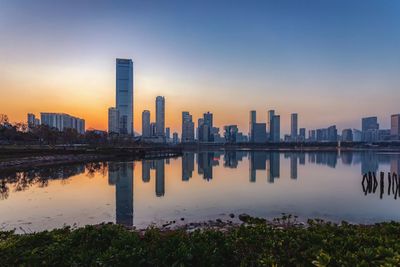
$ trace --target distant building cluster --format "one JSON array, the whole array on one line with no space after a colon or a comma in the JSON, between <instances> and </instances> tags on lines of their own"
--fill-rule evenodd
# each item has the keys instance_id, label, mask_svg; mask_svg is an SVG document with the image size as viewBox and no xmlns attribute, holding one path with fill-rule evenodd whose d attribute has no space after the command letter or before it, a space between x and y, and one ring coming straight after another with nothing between
<instances>
[{"instance_id":1,"label":"distant building cluster","mask_svg":"<svg viewBox=\"0 0 400 267\"><path fill-rule=\"evenodd\" d=\"M55 128L60 131L64 131L67 129L74 129L80 134L85 134L85 120L77 117L72 116L68 114L62 113L51 113L43 112L39 114L41 117L39 120L33 113L28 113L27 117L28 129L32 129L40 125L46 125L52 128Z\"/></svg>"}]
</instances>

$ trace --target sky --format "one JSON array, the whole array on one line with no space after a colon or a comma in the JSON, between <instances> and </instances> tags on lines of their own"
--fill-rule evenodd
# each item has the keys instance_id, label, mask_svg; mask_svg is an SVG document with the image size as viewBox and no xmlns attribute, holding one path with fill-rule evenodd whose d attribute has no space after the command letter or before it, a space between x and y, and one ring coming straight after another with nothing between
<instances>
[{"instance_id":1,"label":"sky","mask_svg":"<svg viewBox=\"0 0 400 267\"><path fill-rule=\"evenodd\" d=\"M400 113L400 52L400 0L332 0L198 1L97 1L80 0L60 1L0 0L0 113L7 114L13 122L26 121L27 112L62 112L84 118L87 128L107 129L107 109L115 105L115 58L131 58L134 62L134 127L136 132L141 132L141 113L145 108L151 111L151 119L155 120L155 99L158 94L166 97L166 124L173 131L181 132L181 111L190 111L197 125L197 119L208 110L214 114L214 123L219 127L229 124L237 124L242 132L248 133L249 110L257 110L257 122L265 122L268 109L274 109L281 117L281 132L289 133L291 113L299 113L299 126L309 129L325 127L336 124L338 128L360 128L361 117L377 115L382 128L390 127L390 115Z\"/></svg>"}]
</instances>

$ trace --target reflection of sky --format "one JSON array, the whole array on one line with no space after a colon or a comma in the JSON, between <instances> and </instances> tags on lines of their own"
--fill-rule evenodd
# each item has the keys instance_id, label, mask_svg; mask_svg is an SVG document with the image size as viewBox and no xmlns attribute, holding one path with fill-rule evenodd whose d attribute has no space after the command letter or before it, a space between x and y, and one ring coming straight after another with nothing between
<instances>
[{"instance_id":1,"label":"reflection of sky","mask_svg":"<svg viewBox=\"0 0 400 267\"><path fill-rule=\"evenodd\" d=\"M300 125L308 128L324 126L327 122L337 123L339 127L358 126L360 116L379 115L383 126L388 127L390 113L397 113L399 56L400 34L399 2L395 0L375 1L369 0L309 1L256 1L252 2L212 1L191 2L185 1L119 1L115 3L107 1L39 1L7 0L0 2L0 107L14 120L24 120L27 112L62 111L86 118L88 127L106 128L107 108L113 105L115 81L114 58L119 57L132 57L135 62L135 124L140 132L140 114L143 109L154 110L155 95L165 95L167 100L166 118L173 130L180 130L181 110L191 110L195 118L207 110L214 112L217 125L238 123L242 130L247 130L248 111L255 108L260 112L259 118L265 120L267 108L275 108L281 115L283 127L287 127L290 112L300 112ZM356 103L342 99L355 99Z\"/></svg>"},{"instance_id":2,"label":"reflection of sky","mask_svg":"<svg viewBox=\"0 0 400 267\"><path fill-rule=\"evenodd\" d=\"M76 223L80 225L100 223L104 221L114 221L127 225L145 226L153 222L160 223L171 220L201 221L225 216L232 212L236 214L243 213L271 218L279 216L283 212L299 215L302 219L320 217L336 221L345 220L352 222L372 222L386 220L400 220L400 210L396 200L391 196L384 195L382 200L379 199L379 188L376 194L364 195L361 184L361 174L362 168L370 170L400 172L400 155L368 152L314 153L251 153L232 151L227 154L208 152L201 155L185 154L184 158L165 160L161 159L130 163L110 163L108 172L95 172L93 176L87 176L88 171L82 174L83 168L77 168L75 173L70 171L66 176L60 170L54 173L54 179L49 179L46 188L35 183L23 191L15 192L15 185L9 184L10 190L8 198L0 200L0 228L21 227L26 230L38 230Z\"/></svg>"}]
</instances>

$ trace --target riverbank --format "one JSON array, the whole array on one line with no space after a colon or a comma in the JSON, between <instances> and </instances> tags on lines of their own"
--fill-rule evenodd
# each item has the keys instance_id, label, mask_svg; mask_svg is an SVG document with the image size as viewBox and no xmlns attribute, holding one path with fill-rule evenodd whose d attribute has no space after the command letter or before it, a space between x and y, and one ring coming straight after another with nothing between
<instances>
[{"instance_id":1,"label":"riverbank","mask_svg":"<svg viewBox=\"0 0 400 267\"><path fill-rule=\"evenodd\" d=\"M345 223L338 225L318 220L311 220L305 225L295 223L292 218L287 216L273 222L248 217L241 225L233 225L229 227L205 227L192 231L185 229L167 230L153 227L143 231L126 229L119 225L106 224L75 229L67 228L31 234L18 235L11 232L0 232L0 251L1 265L6 266L24 265L31 266L126 266L130 265L139 266L360 266L398 266L400 262L400 242L398 238L400 231L400 223L391 222L372 225L352 225Z\"/></svg>"}]
</instances>

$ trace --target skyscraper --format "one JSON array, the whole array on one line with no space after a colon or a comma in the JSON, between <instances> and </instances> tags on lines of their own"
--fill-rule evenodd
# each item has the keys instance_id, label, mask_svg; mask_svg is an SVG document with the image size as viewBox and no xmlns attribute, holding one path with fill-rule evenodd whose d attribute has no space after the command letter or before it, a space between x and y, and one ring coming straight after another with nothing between
<instances>
[{"instance_id":1,"label":"skyscraper","mask_svg":"<svg viewBox=\"0 0 400 267\"><path fill-rule=\"evenodd\" d=\"M165 136L168 141L170 138L170 128L168 127L166 127L165 132Z\"/></svg>"},{"instance_id":2,"label":"skyscraper","mask_svg":"<svg viewBox=\"0 0 400 267\"><path fill-rule=\"evenodd\" d=\"M253 127L255 122L256 124L256 112L257 111L254 110L250 111L249 122L249 136L250 142L254 142L254 131Z\"/></svg>"},{"instance_id":3,"label":"skyscraper","mask_svg":"<svg viewBox=\"0 0 400 267\"><path fill-rule=\"evenodd\" d=\"M151 133L150 116L150 111L148 110L144 110L142 113L142 137L149 138L147 137L151 137Z\"/></svg>"},{"instance_id":4,"label":"skyscraper","mask_svg":"<svg viewBox=\"0 0 400 267\"><path fill-rule=\"evenodd\" d=\"M159 136L164 137L165 135L165 98L162 96L157 96L156 99L156 135Z\"/></svg>"},{"instance_id":5,"label":"skyscraper","mask_svg":"<svg viewBox=\"0 0 400 267\"><path fill-rule=\"evenodd\" d=\"M193 142L194 140L194 124L192 120L192 116L189 112L183 111L182 114L182 142Z\"/></svg>"},{"instance_id":6,"label":"skyscraper","mask_svg":"<svg viewBox=\"0 0 400 267\"><path fill-rule=\"evenodd\" d=\"M280 117L279 115L275 115L272 117L271 124L271 129L270 134L271 140L269 141L276 142L280 142Z\"/></svg>"},{"instance_id":7,"label":"skyscraper","mask_svg":"<svg viewBox=\"0 0 400 267\"><path fill-rule=\"evenodd\" d=\"M291 139L292 141L296 141L297 140L298 130L298 115L297 113L293 113L292 115L291 113Z\"/></svg>"},{"instance_id":8,"label":"skyscraper","mask_svg":"<svg viewBox=\"0 0 400 267\"><path fill-rule=\"evenodd\" d=\"M119 128L120 130L119 123L119 110L113 107L110 107L108 110L108 132L111 133L119 133Z\"/></svg>"},{"instance_id":9,"label":"skyscraper","mask_svg":"<svg viewBox=\"0 0 400 267\"><path fill-rule=\"evenodd\" d=\"M302 142L304 142L306 138L306 129L304 128L300 128L299 131L299 140Z\"/></svg>"},{"instance_id":10,"label":"skyscraper","mask_svg":"<svg viewBox=\"0 0 400 267\"><path fill-rule=\"evenodd\" d=\"M273 137L272 139L272 125L273 117L275 116L275 112L274 110L270 110L268 111L267 126L267 131L269 134L269 141L272 141Z\"/></svg>"},{"instance_id":11,"label":"skyscraper","mask_svg":"<svg viewBox=\"0 0 400 267\"><path fill-rule=\"evenodd\" d=\"M131 59L118 59L117 57L116 62L116 107L119 111L119 126L120 128L119 133L123 134L134 135L133 116L133 63Z\"/></svg>"},{"instance_id":12,"label":"skyscraper","mask_svg":"<svg viewBox=\"0 0 400 267\"><path fill-rule=\"evenodd\" d=\"M365 117L367 118L362 118L362 141L370 142L375 141L376 141L378 135L379 125L377 121L377 117Z\"/></svg>"},{"instance_id":13,"label":"skyscraper","mask_svg":"<svg viewBox=\"0 0 400 267\"><path fill-rule=\"evenodd\" d=\"M400 114L393 114L395 115L391 115L391 129L390 133L392 141L393 140L400 140Z\"/></svg>"}]
</instances>

